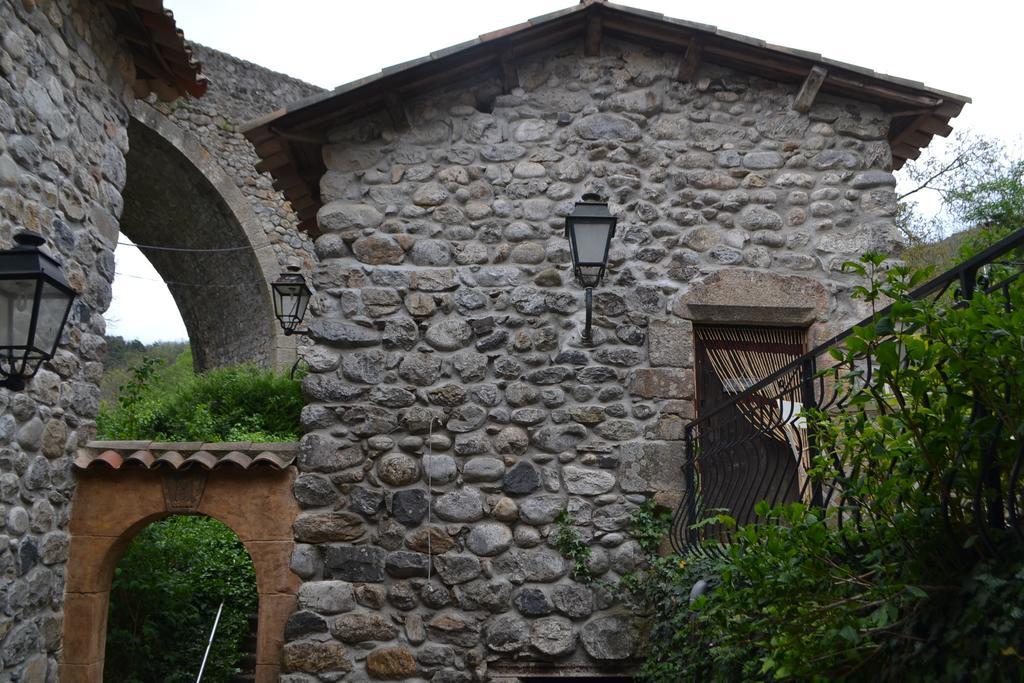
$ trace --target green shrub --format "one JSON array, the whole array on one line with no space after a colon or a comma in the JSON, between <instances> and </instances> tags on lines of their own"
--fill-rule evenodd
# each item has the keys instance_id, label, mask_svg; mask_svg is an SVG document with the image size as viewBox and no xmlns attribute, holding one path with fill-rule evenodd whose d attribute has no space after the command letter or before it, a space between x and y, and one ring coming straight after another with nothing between
<instances>
[{"instance_id":1,"label":"green shrub","mask_svg":"<svg viewBox=\"0 0 1024 683\"><path fill-rule=\"evenodd\" d=\"M202 680L212 683L226 682L237 670L242 640L250 633L249 616L257 612L257 595L253 563L241 542L226 526L208 517L176 516L151 524L134 539L115 570L110 599L104 671L104 680L120 683L142 683L147 682L182 683L195 681L219 604L225 603Z\"/></svg>"},{"instance_id":2,"label":"green shrub","mask_svg":"<svg viewBox=\"0 0 1024 683\"><path fill-rule=\"evenodd\" d=\"M241 366L212 370L202 374L183 377L177 364L166 369L161 361L144 358L142 364L132 370L132 379L121 388L117 407L103 406L97 422L99 437L106 439L147 439L171 441L284 441L297 439L301 432L299 417L303 404L299 382L280 374L250 366Z\"/></svg>"},{"instance_id":3,"label":"green shrub","mask_svg":"<svg viewBox=\"0 0 1024 683\"><path fill-rule=\"evenodd\" d=\"M762 522L735 528L731 544L682 557L658 557L648 518L636 533L648 554L647 567L624 578L619 587L623 599L648 620L648 646L643 679L665 683L683 680L893 680L903 681L1022 680L1024 669L1024 548L1009 530L985 521L987 507L1000 499L986 479L982 462L990 461L1006 483L1024 436L1024 287L1019 279L1004 292L976 293L968 306L952 308L948 297L939 302L913 301L907 295L924 277L898 266L881 275L882 256L869 256L854 268L871 279L856 294L874 305L893 300L891 312L858 329L834 355L840 362L869 353L876 363L872 376L835 369L833 381L856 390L844 410L829 413L805 411L808 426L822 452L809 475L839 480L844 506L816 510L800 504L756 508ZM690 603L689 591L698 580L707 580L713 590ZM736 522L722 514L713 521L733 527Z\"/></svg>"}]
</instances>

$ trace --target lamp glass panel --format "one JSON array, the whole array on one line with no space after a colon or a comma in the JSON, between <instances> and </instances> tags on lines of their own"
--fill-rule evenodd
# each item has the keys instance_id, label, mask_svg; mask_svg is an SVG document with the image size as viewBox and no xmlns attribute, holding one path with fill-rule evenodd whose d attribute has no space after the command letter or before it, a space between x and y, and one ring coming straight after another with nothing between
<instances>
[{"instance_id":1,"label":"lamp glass panel","mask_svg":"<svg viewBox=\"0 0 1024 683\"><path fill-rule=\"evenodd\" d=\"M602 271L602 267L598 265L592 266L581 266L578 270L580 284L585 287L597 287Z\"/></svg>"},{"instance_id":2,"label":"lamp glass panel","mask_svg":"<svg viewBox=\"0 0 1024 683\"><path fill-rule=\"evenodd\" d=\"M274 297L275 315L284 323L298 322L304 315L309 299L309 293L306 287L300 283L276 283L272 286Z\"/></svg>"},{"instance_id":3,"label":"lamp glass panel","mask_svg":"<svg viewBox=\"0 0 1024 683\"><path fill-rule=\"evenodd\" d=\"M572 230L575 240L578 263L604 263L610 228L609 222L605 220L575 220Z\"/></svg>"},{"instance_id":4,"label":"lamp glass panel","mask_svg":"<svg viewBox=\"0 0 1024 683\"><path fill-rule=\"evenodd\" d=\"M26 346L28 342L36 283L36 279L19 279L15 280L0 280L0 347L7 349Z\"/></svg>"},{"instance_id":5,"label":"lamp glass panel","mask_svg":"<svg viewBox=\"0 0 1024 683\"><path fill-rule=\"evenodd\" d=\"M33 346L38 350L48 356L52 356L59 342L65 317L72 300L73 295L59 289L48 282L43 281L42 290Z\"/></svg>"}]
</instances>

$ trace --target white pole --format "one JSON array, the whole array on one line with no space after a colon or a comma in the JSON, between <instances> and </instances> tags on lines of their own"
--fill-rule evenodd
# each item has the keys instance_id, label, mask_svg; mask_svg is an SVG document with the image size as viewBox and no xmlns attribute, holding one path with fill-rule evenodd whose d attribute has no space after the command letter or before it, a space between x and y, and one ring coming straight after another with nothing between
<instances>
[{"instance_id":1,"label":"white pole","mask_svg":"<svg viewBox=\"0 0 1024 683\"><path fill-rule=\"evenodd\" d=\"M222 601L219 606L217 612L210 635L209 639L199 671L197 676L196 683L200 683L202 678L206 663L219 621L224 602Z\"/></svg>"}]
</instances>

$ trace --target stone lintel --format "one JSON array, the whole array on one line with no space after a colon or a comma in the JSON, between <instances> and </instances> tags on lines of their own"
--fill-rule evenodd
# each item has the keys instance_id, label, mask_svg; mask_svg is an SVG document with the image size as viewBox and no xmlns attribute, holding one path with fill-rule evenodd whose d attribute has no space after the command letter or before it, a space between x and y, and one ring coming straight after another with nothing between
<instances>
[{"instance_id":1,"label":"stone lintel","mask_svg":"<svg viewBox=\"0 0 1024 683\"><path fill-rule=\"evenodd\" d=\"M828 310L828 293L821 283L810 278L735 268L714 272L679 295L673 303L673 313L694 323L713 324L739 324L785 326L806 326L824 318Z\"/></svg>"}]
</instances>

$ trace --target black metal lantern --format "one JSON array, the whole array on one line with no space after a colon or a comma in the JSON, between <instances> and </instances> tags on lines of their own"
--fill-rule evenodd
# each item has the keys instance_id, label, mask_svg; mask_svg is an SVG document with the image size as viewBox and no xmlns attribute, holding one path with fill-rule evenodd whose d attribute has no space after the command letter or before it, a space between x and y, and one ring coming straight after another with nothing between
<instances>
[{"instance_id":1,"label":"black metal lantern","mask_svg":"<svg viewBox=\"0 0 1024 683\"><path fill-rule=\"evenodd\" d=\"M286 272L281 274L276 282L271 283L275 315L280 322L286 336L296 333L302 321L312 293L297 266L289 266Z\"/></svg>"},{"instance_id":2,"label":"black metal lantern","mask_svg":"<svg viewBox=\"0 0 1024 683\"><path fill-rule=\"evenodd\" d=\"M582 339L589 342L591 338L592 298L592 288L599 285L606 271L611 240L615 233L617 218L610 213L607 203L597 194L589 193L583 195L581 202L576 203L573 212L566 217L566 237L570 244L574 274L579 284L586 289L586 321Z\"/></svg>"},{"instance_id":3,"label":"black metal lantern","mask_svg":"<svg viewBox=\"0 0 1024 683\"><path fill-rule=\"evenodd\" d=\"M576 203L573 211L566 219L566 237L570 244L574 273L579 284L585 288L592 288L599 285L607 267L608 257L611 240L615 233L617 218L610 213L607 203L597 194L589 193L583 195L581 202Z\"/></svg>"},{"instance_id":4,"label":"black metal lantern","mask_svg":"<svg viewBox=\"0 0 1024 683\"><path fill-rule=\"evenodd\" d=\"M46 242L40 235L26 231L14 236L17 247L0 252L0 374L3 378L2 385L13 390L23 390L26 380L36 373L41 363L52 358L60 341L75 293L68 284L57 261L39 249Z\"/></svg>"}]
</instances>

